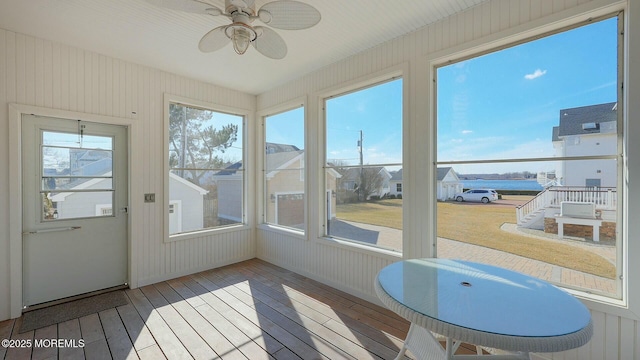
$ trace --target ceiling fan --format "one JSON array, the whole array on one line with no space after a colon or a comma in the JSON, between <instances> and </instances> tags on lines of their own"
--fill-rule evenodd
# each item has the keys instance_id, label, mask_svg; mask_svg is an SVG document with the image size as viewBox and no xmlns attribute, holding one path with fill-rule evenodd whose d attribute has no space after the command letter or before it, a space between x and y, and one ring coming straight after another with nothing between
<instances>
[{"instance_id":1,"label":"ceiling fan","mask_svg":"<svg viewBox=\"0 0 640 360\"><path fill-rule=\"evenodd\" d=\"M224 16L231 20L231 24L216 27L203 36L199 43L199 49L203 52L212 52L220 49L230 42L232 43L236 53L241 55L246 52L251 43L261 54L274 59L283 59L287 53L287 46L282 37L269 27L286 30L296 30L309 28L317 24L321 18L319 11L312 6L299 1L291 0L279 0L267 3L256 11L255 0L225 0L225 11L205 0L146 0L156 6L193 13L215 16ZM255 19L269 26L252 26Z\"/></svg>"}]
</instances>

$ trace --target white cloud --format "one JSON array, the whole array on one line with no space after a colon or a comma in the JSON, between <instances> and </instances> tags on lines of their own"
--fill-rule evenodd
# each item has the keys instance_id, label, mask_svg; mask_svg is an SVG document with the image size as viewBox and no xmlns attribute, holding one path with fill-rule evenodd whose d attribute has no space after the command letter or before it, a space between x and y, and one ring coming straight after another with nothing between
<instances>
[{"instance_id":1,"label":"white cloud","mask_svg":"<svg viewBox=\"0 0 640 360\"><path fill-rule=\"evenodd\" d=\"M471 130L464 130L460 133L465 134L469 134L474 132Z\"/></svg>"},{"instance_id":2,"label":"white cloud","mask_svg":"<svg viewBox=\"0 0 640 360\"><path fill-rule=\"evenodd\" d=\"M533 73L529 74L527 74L523 77L528 80L532 80L542 76L546 74L547 70L536 69Z\"/></svg>"}]
</instances>

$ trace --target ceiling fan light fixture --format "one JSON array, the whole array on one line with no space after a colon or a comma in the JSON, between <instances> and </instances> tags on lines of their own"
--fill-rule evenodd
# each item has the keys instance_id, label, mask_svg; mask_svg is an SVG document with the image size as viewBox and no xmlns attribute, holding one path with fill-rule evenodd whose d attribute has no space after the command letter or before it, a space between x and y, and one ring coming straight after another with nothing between
<instances>
[{"instance_id":1,"label":"ceiling fan light fixture","mask_svg":"<svg viewBox=\"0 0 640 360\"><path fill-rule=\"evenodd\" d=\"M225 32L227 36L231 39L235 52L240 55L244 54L247 50L251 42L255 40L257 36L256 31L251 27L245 24L241 23L235 23L228 26Z\"/></svg>"},{"instance_id":2,"label":"ceiling fan light fixture","mask_svg":"<svg viewBox=\"0 0 640 360\"><path fill-rule=\"evenodd\" d=\"M233 29L232 39L233 47L237 54L241 55L245 53L249 46L250 42L250 35L248 30L240 28Z\"/></svg>"}]
</instances>

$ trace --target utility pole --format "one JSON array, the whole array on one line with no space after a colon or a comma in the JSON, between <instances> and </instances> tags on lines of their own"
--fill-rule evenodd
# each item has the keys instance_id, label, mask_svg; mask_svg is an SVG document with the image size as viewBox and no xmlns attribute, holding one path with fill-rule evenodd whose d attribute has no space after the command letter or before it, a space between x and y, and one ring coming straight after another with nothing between
<instances>
[{"instance_id":1,"label":"utility pole","mask_svg":"<svg viewBox=\"0 0 640 360\"><path fill-rule=\"evenodd\" d=\"M360 135L360 138L358 142L359 156L359 164L362 170L363 164L363 131L361 130L359 131Z\"/></svg>"},{"instance_id":2,"label":"utility pole","mask_svg":"<svg viewBox=\"0 0 640 360\"><path fill-rule=\"evenodd\" d=\"M360 172L360 183L358 187L358 200L364 200L366 199L361 199L364 181L363 160L363 131L361 130L359 131L360 137L358 143L359 158Z\"/></svg>"},{"instance_id":3,"label":"utility pole","mask_svg":"<svg viewBox=\"0 0 640 360\"><path fill-rule=\"evenodd\" d=\"M182 116L181 137L181 146L179 160L179 166L180 170L178 175L182 178L184 178L184 172L186 156L187 144L187 110L186 106L183 106Z\"/></svg>"}]
</instances>

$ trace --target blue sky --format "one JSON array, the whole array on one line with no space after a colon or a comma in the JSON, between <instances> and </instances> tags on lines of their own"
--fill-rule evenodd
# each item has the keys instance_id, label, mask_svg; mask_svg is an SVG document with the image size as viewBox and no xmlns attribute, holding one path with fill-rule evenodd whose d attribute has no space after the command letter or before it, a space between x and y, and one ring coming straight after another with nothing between
<instances>
[{"instance_id":1,"label":"blue sky","mask_svg":"<svg viewBox=\"0 0 640 360\"><path fill-rule=\"evenodd\" d=\"M597 104L616 101L617 58L616 53L617 20L613 18L476 58L439 68L437 72L438 102L438 161L457 160L512 159L554 156L551 138L553 126L558 126L560 109ZM508 165L491 166L490 171L474 165L474 171L495 172L521 170ZM534 168L547 165L529 163L530 171L545 170Z\"/></svg>"},{"instance_id":2,"label":"blue sky","mask_svg":"<svg viewBox=\"0 0 640 360\"><path fill-rule=\"evenodd\" d=\"M459 160L512 159L543 157L553 157L551 138L553 127L558 125L560 109L570 108L616 101L617 57L617 18L612 18L530 42L443 67L437 70L438 161ZM379 164L402 163L402 79L389 82L327 100L327 158L355 165L359 162L358 146L359 130L364 132L364 164ZM303 149L303 108L272 116L267 122L267 141L291 144ZM458 172L496 172L553 170L553 163L530 163L519 166L504 164L477 165L470 167L455 166Z\"/></svg>"}]
</instances>

